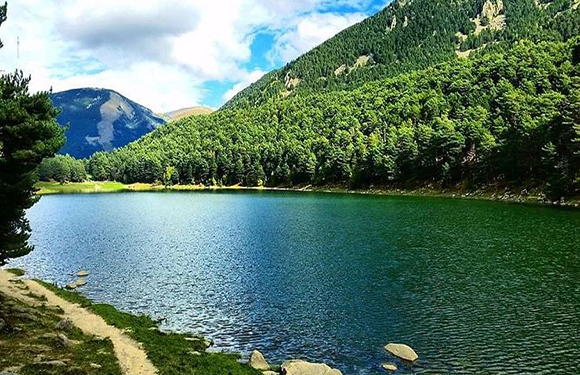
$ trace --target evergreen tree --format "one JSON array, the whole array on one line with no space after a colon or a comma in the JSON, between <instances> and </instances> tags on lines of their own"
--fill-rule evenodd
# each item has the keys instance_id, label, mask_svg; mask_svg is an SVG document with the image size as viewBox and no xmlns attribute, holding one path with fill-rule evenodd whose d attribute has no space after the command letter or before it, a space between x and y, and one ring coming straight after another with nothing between
<instances>
[{"instance_id":1,"label":"evergreen tree","mask_svg":"<svg viewBox=\"0 0 580 375\"><path fill-rule=\"evenodd\" d=\"M25 215L25 210L31 207L37 200L34 194L34 185L36 178L36 168L44 158L54 155L64 144L63 130L56 121L57 110L53 108L48 91L31 95L28 91L29 78L23 76L22 71L0 77L0 265L5 264L8 259L24 255L33 249L28 243L30 227ZM0 24L6 20L7 4L0 8Z\"/></svg>"}]
</instances>

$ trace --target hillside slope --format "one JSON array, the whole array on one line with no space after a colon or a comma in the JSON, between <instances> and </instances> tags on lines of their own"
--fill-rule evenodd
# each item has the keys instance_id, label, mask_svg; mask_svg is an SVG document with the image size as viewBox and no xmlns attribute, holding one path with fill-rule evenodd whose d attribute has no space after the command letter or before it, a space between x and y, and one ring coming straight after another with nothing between
<instances>
[{"instance_id":1,"label":"hillside slope","mask_svg":"<svg viewBox=\"0 0 580 375\"><path fill-rule=\"evenodd\" d=\"M208 116L193 117L167 125L124 148L111 153L97 153L89 162L90 173L97 179L131 182L146 182L262 185L275 186L343 184L358 187L373 185L406 186L451 186L462 183L475 189L493 185L514 189L539 188L555 198L579 194L580 177L580 37L566 42L517 42L511 49L488 52L468 59L457 59L434 67L363 85L355 90L294 96L285 100L272 101L259 107L220 111Z\"/></svg>"},{"instance_id":2,"label":"hillside slope","mask_svg":"<svg viewBox=\"0 0 580 375\"><path fill-rule=\"evenodd\" d=\"M322 92L357 87L366 82L393 76L455 59L457 55L465 57L480 47L497 42L508 44L521 39L556 41L562 41L578 34L580 27L580 14L577 0L397 0L381 12L343 31L319 46L280 69L269 73L225 104L223 108L237 108L258 105L270 100L313 92Z\"/></svg>"},{"instance_id":3,"label":"hillside slope","mask_svg":"<svg viewBox=\"0 0 580 375\"><path fill-rule=\"evenodd\" d=\"M60 154L69 154L77 158L86 158L99 151L109 151L124 146L150 132L166 122L150 110L138 104L111 90L91 88L82 88L51 94L54 106L62 109L62 113L58 116L58 122L64 126L69 126L66 135L67 141Z\"/></svg>"}]
</instances>

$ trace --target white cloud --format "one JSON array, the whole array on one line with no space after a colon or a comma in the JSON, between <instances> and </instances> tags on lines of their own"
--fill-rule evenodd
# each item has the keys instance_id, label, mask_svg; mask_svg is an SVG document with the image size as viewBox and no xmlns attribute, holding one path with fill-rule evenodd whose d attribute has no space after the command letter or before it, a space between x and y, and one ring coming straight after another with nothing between
<instances>
[{"instance_id":1,"label":"white cloud","mask_svg":"<svg viewBox=\"0 0 580 375\"><path fill-rule=\"evenodd\" d=\"M361 13L353 13L344 15L340 15L329 13L315 13L302 18L295 28L288 31L277 38L277 43L270 55L270 59L288 62L296 58L320 44L338 33L348 27L363 20L366 16Z\"/></svg>"},{"instance_id":2,"label":"white cloud","mask_svg":"<svg viewBox=\"0 0 580 375\"><path fill-rule=\"evenodd\" d=\"M247 77L241 81L237 83L229 90L223 95L223 100L228 101L234 97L238 93L251 84L255 82L263 76L267 72L260 70L255 70L247 75Z\"/></svg>"},{"instance_id":3,"label":"white cloud","mask_svg":"<svg viewBox=\"0 0 580 375\"><path fill-rule=\"evenodd\" d=\"M98 2L75 0L13 0L8 3L8 20L0 29L0 36L6 47L0 51L0 69L9 71L19 67L34 77L30 88L36 90L52 88L56 91L78 87L93 86L111 88L156 111L166 111L181 107L203 104L210 95L204 88L204 83L210 81L232 82L232 87L223 97L224 101L265 73L258 66L249 69L245 66L251 58L251 44L256 34L264 31L277 35L274 48L270 56L277 64L286 62L313 47L342 29L363 18L363 13L336 14L322 13L329 7L348 5L353 9L365 9L371 0L295 0L291 1L259 0L102 0ZM16 39L19 35L21 42L21 60L16 60Z\"/></svg>"}]
</instances>

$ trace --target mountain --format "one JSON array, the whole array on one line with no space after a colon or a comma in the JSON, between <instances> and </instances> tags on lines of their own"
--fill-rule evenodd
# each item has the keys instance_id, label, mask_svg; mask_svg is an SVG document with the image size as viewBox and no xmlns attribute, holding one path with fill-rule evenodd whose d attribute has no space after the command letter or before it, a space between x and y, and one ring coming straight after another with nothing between
<instances>
[{"instance_id":1,"label":"mountain","mask_svg":"<svg viewBox=\"0 0 580 375\"><path fill-rule=\"evenodd\" d=\"M538 189L553 198L580 194L580 0L557 0L550 3L532 0L481 1L477 0L399 0L380 13L338 35L280 70L270 73L211 115L194 117L171 123L112 153L97 153L89 161L88 168L94 178L134 182L229 184L280 186L313 185L435 187L468 187L475 190L491 187L519 192L528 189ZM347 55L352 58L349 63L338 58Z\"/></svg>"},{"instance_id":2,"label":"mountain","mask_svg":"<svg viewBox=\"0 0 580 375\"><path fill-rule=\"evenodd\" d=\"M198 106L190 107L177 110L165 113L163 115L172 121L176 121L190 116L197 115L205 115L210 114L214 111L210 108Z\"/></svg>"},{"instance_id":3,"label":"mountain","mask_svg":"<svg viewBox=\"0 0 580 375\"><path fill-rule=\"evenodd\" d=\"M77 158L86 158L99 151L109 151L124 146L133 141L152 131L161 125L165 124L165 120L157 116L150 110L128 99L115 91L95 88L80 88L52 94L51 98L55 107L63 109L57 121L63 126L70 126L66 133L67 141L65 146L60 150L60 154L69 154Z\"/></svg>"},{"instance_id":4,"label":"mountain","mask_svg":"<svg viewBox=\"0 0 580 375\"><path fill-rule=\"evenodd\" d=\"M398 0L377 14L349 28L278 70L270 72L226 103L223 108L232 108L258 105L270 100L312 92L324 92L357 87L364 83L431 66L438 63L455 60L457 56L465 57L483 47L496 43L508 44L523 39L560 41L579 34L580 28L579 0Z\"/></svg>"}]
</instances>

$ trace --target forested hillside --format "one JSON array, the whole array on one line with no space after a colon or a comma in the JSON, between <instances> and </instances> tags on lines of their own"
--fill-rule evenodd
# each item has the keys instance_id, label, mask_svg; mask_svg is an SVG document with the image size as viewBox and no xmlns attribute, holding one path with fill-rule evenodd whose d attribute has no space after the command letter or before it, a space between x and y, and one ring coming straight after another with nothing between
<instances>
[{"instance_id":1,"label":"forested hillside","mask_svg":"<svg viewBox=\"0 0 580 375\"><path fill-rule=\"evenodd\" d=\"M271 72L232 99L223 108L235 108L259 105L269 100L310 93L357 87L364 83L431 66L435 64L456 59L458 55L464 57L481 47L497 44L496 48L506 48L515 41L522 39L536 41L564 41L579 33L580 23L579 0L397 0L381 12L344 31L281 69Z\"/></svg>"},{"instance_id":2,"label":"forested hillside","mask_svg":"<svg viewBox=\"0 0 580 375\"><path fill-rule=\"evenodd\" d=\"M268 101L261 106L222 110L208 116L188 118L162 127L138 141L111 153L97 153L89 160L89 170L94 178L127 182L212 183L277 186L282 185L339 183L359 187L371 184L402 185L446 185L465 183L475 187L497 184L520 187L541 186L553 197L578 194L580 155L580 38L574 38L564 42L536 42L527 40L515 42L511 48L494 48L467 59L454 58L439 65L364 84L353 90L292 95L283 100ZM321 68L305 64L303 72L324 72L335 63L321 63ZM436 16L438 8L415 9L416 15ZM385 11L385 15L405 9L400 1L398 6ZM464 15L469 18L478 11L476 7ZM458 16L456 25L464 25L464 18ZM399 69L386 64L384 71ZM505 1L506 10L516 2ZM414 0L407 7L425 2ZM563 39L555 33L553 39Z\"/></svg>"}]
</instances>

